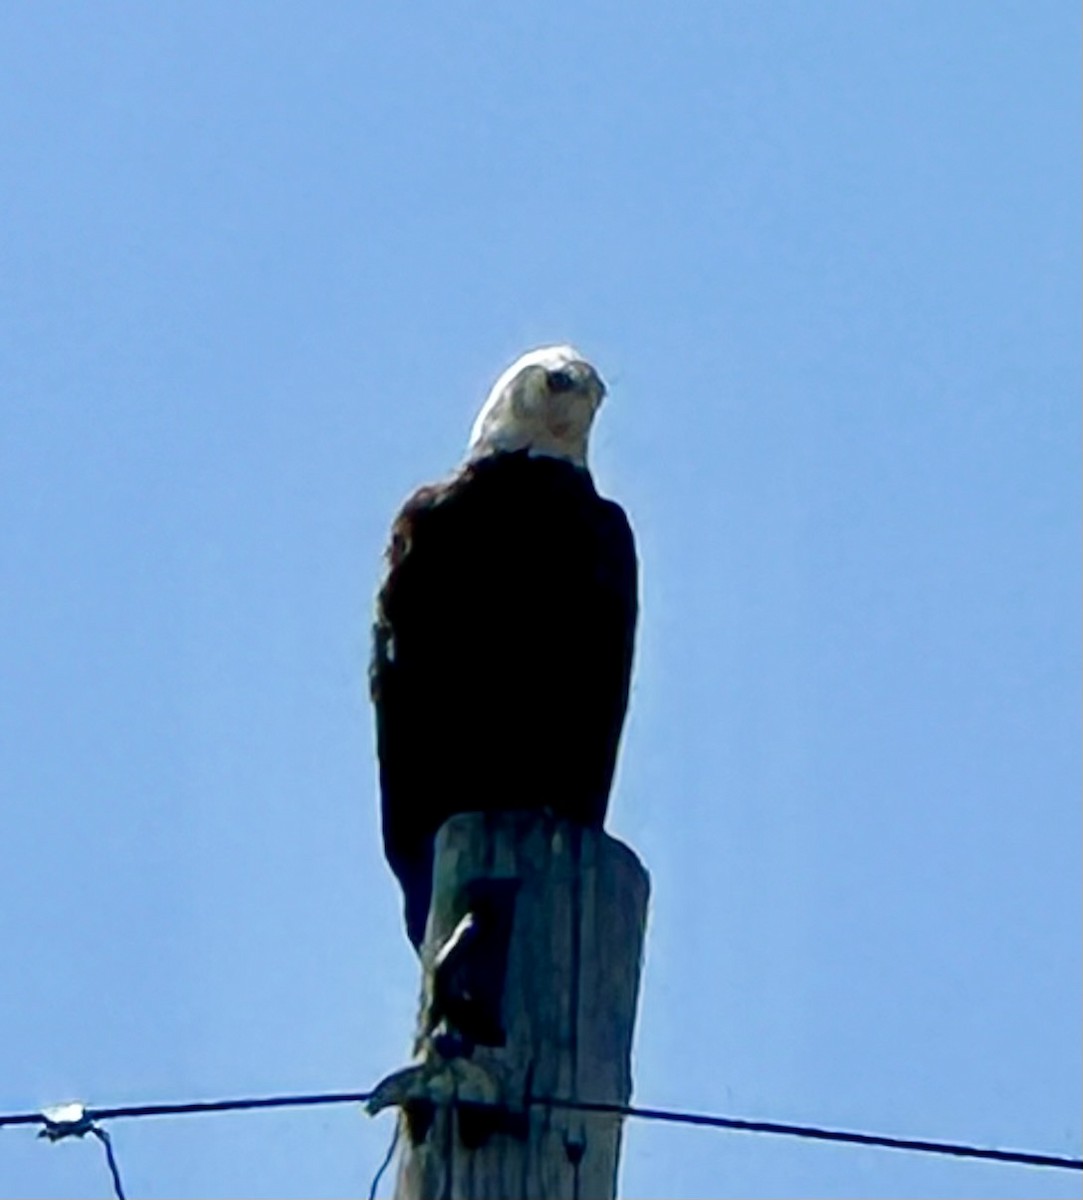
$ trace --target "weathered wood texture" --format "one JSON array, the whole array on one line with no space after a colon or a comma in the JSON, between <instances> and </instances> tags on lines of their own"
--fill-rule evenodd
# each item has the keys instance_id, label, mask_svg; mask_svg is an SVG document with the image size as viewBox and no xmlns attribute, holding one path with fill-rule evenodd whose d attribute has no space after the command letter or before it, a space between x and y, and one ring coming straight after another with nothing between
<instances>
[{"instance_id":1,"label":"weathered wood texture","mask_svg":"<svg viewBox=\"0 0 1083 1200\"><path fill-rule=\"evenodd\" d=\"M452 1096L457 1103L436 1105L432 1126L421 1141L404 1135L395 1200L606 1200L615 1196L622 1123L619 1117L551 1108L535 1102L546 1097L626 1105L631 1095L631 1054L649 889L648 875L632 851L604 833L536 812L458 815L443 827L437 839L434 896L423 955L425 975L415 1059L430 1078L429 1095ZM508 1041L501 1047L478 1046L469 1058L442 1061L429 1036L433 957L464 914L464 886L477 879L517 879L519 883L504 980L502 1015ZM492 1109L464 1110L461 1102L495 1099L519 1128L492 1131L481 1145L470 1147L471 1121L490 1131Z\"/></svg>"}]
</instances>

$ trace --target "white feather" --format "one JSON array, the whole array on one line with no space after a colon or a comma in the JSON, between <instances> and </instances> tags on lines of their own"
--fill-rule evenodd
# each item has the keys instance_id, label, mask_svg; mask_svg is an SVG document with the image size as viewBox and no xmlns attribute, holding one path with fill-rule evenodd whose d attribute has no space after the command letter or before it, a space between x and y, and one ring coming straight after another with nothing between
<instances>
[{"instance_id":1,"label":"white feather","mask_svg":"<svg viewBox=\"0 0 1083 1200\"><path fill-rule=\"evenodd\" d=\"M469 455L474 458L501 451L525 450L529 453L561 458L586 468L588 436L594 416L605 394L605 387L596 369L571 346L558 345L535 349L523 355L501 374L491 390L474 424L469 445ZM568 390L553 390L549 385L550 371L567 371L575 385Z\"/></svg>"}]
</instances>

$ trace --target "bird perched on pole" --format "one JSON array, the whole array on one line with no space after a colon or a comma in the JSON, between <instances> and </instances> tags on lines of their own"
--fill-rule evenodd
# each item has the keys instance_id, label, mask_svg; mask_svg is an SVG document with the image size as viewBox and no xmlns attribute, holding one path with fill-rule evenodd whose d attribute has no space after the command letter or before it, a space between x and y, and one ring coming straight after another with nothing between
<instances>
[{"instance_id":1,"label":"bird perched on pole","mask_svg":"<svg viewBox=\"0 0 1083 1200\"><path fill-rule=\"evenodd\" d=\"M537 348L521 357L499 377L476 419L465 460L448 479L422 487L409 497L393 522L384 580L378 594L369 680L376 721L385 856L403 888L407 933L416 948L423 939L431 896L434 835L454 813L533 808L599 828L604 821L628 699L637 613L637 563L632 532L621 506L598 495L586 461L589 432L606 390L597 370L571 346Z\"/></svg>"}]
</instances>

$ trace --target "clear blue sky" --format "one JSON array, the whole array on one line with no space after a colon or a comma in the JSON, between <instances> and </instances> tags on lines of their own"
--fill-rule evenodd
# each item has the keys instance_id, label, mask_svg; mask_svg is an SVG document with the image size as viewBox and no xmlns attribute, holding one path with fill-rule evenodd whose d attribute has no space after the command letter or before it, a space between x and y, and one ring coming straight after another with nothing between
<instances>
[{"instance_id":1,"label":"clear blue sky","mask_svg":"<svg viewBox=\"0 0 1083 1200\"><path fill-rule=\"evenodd\" d=\"M364 682L370 607L388 522L407 491L455 464L488 384L516 354L540 342L574 340L611 382L593 450L598 483L629 509L642 556L642 620L635 688L610 825L652 869L654 893L636 1056L639 1102L1080 1154L1079 334L1078 12L1064 2L609 2L41 3L4 5L0 28L0 778L2 792L0 1110L364 1087L407 1058L417 974L378 839L371 723ZM1067 1197L1079 1195L1079 1176L632 1123L627 1133L622 1192L635 1196ZM130 1193L147 1197L351 1196L366 1191L391 1123L330 1111L116 1123L112 1132ZM100 1197L109 1183L94 1143L46 1144L21 1129L0 1131L2 1197Z\"/></svg>"}]
</instances>

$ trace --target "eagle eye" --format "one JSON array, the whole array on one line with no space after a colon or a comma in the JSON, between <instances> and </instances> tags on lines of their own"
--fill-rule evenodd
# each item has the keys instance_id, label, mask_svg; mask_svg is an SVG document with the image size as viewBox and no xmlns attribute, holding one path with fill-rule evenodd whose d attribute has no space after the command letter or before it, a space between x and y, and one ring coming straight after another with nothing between
<instances>
[{"instance_id":1,"label":"eagle eye","mask_svg":"<svg viewBox=\"0 0 1083 1200\"><path fill-rule=\"evenodd\" d=\"M573 375L565 369L555 369L547 372L547 382L550 392L559 393L573 390L576 385Z\"/></svg>"}]
</instances>

